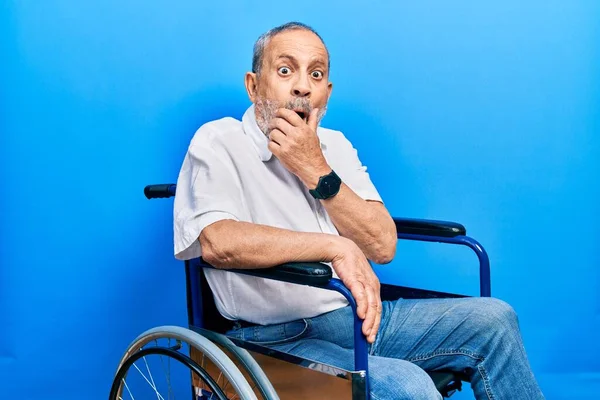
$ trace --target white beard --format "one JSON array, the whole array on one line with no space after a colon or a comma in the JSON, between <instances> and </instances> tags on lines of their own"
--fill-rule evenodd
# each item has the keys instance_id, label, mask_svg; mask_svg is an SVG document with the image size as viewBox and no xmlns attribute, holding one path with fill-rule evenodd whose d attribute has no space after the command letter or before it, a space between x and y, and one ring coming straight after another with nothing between
<instances>
[{"instance_id":1,"label":"white beard","mask_svg":"<svg viewBox=\"0 0 600 400\"><path fill-rule=\"evenodd\" d=\"M279 108L285 108L291 110L300 110L304 112L307 119L313 109L309 100L306 98L298 97L284 104L279 101L261 98L258 98L255 104L257 123L262 132L268 137L270 137L270 130L269 125L272 119L275 118L276 113ZM317 116L318 125L319 125L327 110L327 105L319 109Z\"/></svg>"}]
</instances>

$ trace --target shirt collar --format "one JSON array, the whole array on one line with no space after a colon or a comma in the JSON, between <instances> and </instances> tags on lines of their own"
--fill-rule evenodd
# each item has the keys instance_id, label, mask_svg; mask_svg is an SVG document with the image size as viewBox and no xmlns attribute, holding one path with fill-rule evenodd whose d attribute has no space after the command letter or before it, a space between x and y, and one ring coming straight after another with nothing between
<instances>
[{"instance_id":1,"label":"shirt collar","mask_svg":"<svg viewBox=\"0 0 600 400\"><path fill-rule=\"evenodd\" d=\"M263 162L269 161L272 156L272 152L268 148L268 144L269 140L259 127L256 120L255 111L255 106L251 105L244 114L242 118L242 123L243 129L246 135L249 136L253 144L257 151L260 158Z\"/></svg>"},{"instance_id":2,"label":"shirt collar","mask_svg":"<svg viewBox=\"0 0 600 400\"><path fill-rule=\"evenodd\" d=\"M268 146L269 140L257 124L254 104L247 109L242 118L242 126L245 134L249 136L260 158L264 162L269 161L273 155ZM324 151L326 147L320 139L320 145ZM321 129L320 126L317 130L317 134L320 138Z\"/></svg>"}]
</instances>

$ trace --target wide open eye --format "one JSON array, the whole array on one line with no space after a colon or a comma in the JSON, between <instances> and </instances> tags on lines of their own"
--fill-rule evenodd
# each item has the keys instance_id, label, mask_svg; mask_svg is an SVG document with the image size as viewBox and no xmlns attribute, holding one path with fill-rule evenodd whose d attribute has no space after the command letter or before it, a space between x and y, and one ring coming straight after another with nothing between
<instances>
[{"instance_id":1,"label":"wide open eye","mask_svg":"<svg viewBox=\"0 0 600 400\"><path fill-rule=\"evenodd\" d=\"M284 75L289 75L291 72L290 68L283 66L285 67L280 67L278 70L279 74Z\"/></svg>"},{"instance_id":2,"label":"wide open eye","mask_svg":"<svg viewBox=\"0 0 600 400\"><path fill-rule=\"evenodd\" d=\"M316 70L311 73L311 76L316 79L319 79L323 78L323 72L321 71Z\"/></svg>"}]
</instances>

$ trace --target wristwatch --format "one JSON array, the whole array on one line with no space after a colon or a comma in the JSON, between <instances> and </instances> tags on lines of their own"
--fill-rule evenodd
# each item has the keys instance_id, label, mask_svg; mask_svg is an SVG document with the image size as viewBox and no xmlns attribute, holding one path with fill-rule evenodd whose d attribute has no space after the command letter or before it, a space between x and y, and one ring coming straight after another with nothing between
<instances>
[{"instance_id":1,"label":"wristwatch","mask_svg":"<svg viewBox=\"0 0 600 400\"><path fill-rule=\"evenodd\" d=\"M308 191L315 199L325 200L330 198L334 196L339 192L342 182L338 175L332 170L329 174L320 177L316 188Z\"/></svg>"}]
</instances>

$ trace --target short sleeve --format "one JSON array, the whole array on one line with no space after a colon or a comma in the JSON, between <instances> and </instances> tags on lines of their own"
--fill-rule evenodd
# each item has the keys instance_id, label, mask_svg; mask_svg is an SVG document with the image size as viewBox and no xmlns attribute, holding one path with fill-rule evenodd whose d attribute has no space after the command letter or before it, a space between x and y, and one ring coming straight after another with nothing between
<instances>
[{"instance_id":1,"label":"short sleeve","mask_svg":"<svg viewBox=\"0 0 600 400\"><path fill-rule=\"evenodd\" d=\"M242 220L242 204L241 189L232 166L227 164L226 158L219 155L217 151L207 145L197 144L192 144L188 150L178 177L176 194L174 204L174 250L176 259L187 260L201 256L199 237L204 228L218 221L228 219L237 221Z\"/></svg>"},{"instance_id":2,"label":"short sleeve","mask_svg":"<svg viewBox=\"0 0 600 400\"><path fill-rule=\"evenodd\" d=\"M358 156L358 152L351 143L341 132L336 132L335 141L327 145L327 153L329 153L328 161L330 165L346 185L360 197L365 200L383 202L382 198L371 180L366 166L362 164Z\"/></svg>"}]
</instances>

